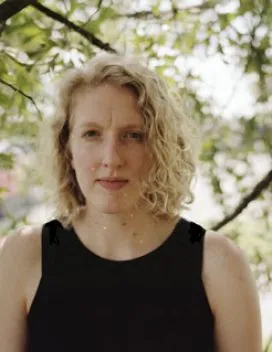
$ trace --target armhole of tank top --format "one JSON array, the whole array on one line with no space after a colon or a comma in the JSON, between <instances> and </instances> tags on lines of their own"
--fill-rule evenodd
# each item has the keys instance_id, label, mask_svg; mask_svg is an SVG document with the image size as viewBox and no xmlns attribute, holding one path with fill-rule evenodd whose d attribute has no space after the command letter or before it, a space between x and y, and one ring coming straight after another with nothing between
<instances>
[{"instance_id":1,"label":"armhole of tank top","mask_svg":"<svg viewBox=\"0 0 272 352\"><path fill-rule=\"evenodd\" d=\"M57 252L58 241L57 234L56 232L57 228L56 220L51 220L53 221L48 222L43 225L42 232L42 263L41 265L42 277L46 276L51 269L54 263Z\"/></svg>"}]
</instances>

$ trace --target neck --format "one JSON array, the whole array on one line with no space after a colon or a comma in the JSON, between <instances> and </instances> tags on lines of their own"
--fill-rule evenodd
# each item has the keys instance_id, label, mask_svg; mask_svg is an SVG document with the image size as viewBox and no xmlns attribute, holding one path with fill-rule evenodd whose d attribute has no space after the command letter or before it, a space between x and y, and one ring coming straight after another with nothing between
<instances>
[{"instance_id":1,"label":"neck","mask_svg":"<svg viewBox=\"0 0 272 352\"><path fill-rule=\"evenodd\" d=\"M159 220L153 217L148 213L132 211L126 214L105 214L101 213L97 214L91 213L87 210L75 219L73 223L75 228L91 241L93 240L102 245L115 247L118 246L125 246L129 247L137 244L152 241L152 234L158 233L158 229L163 226L171 226L171 222L164 220Z\"/></svg>"}]
</instances>

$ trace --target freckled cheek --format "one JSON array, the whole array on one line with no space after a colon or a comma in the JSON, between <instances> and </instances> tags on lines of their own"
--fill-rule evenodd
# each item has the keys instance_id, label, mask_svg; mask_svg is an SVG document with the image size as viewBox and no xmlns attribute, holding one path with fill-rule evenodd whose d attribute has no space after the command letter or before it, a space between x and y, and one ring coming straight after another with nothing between
<instances>
[{"instance_id":1,"label":"freckled cheek","mask_svg":"<svg viewBox=\"0 0 272 352\"><path fill-rule=\"evenodd\" d=\"M97 165L94 160L93 161L90 157L88 158L84 158L82 162L83 168L84 168L84 172L87 172L88 176L89 175L95 174L95 173L97 169Z\"/></svg>"},{"instance_id":2,"label":"freckled cheek","mask_svg":"<svg viewBox=\"0 0 272 352\"><path fill-rule=\"evenodd\" d=\"M99 167L101 161L98 155L99 153L92 150L92 152L87 148L80 147L74 150L74 154L75 164L77 169L84 173L91 174L95 174L95 173ZM137 150L128 150L128 154L124 153L122 157L125 163L127 168L134 174L140 174L148 170L150 161L148 156L144 152Z\"/></svg>"},{"instance_id":3,"label":"freckled cheek","mask_svg":"<svg viewBox=\"0 0 272 352\"><path fill-rule=\"evenodd\" d=\"M90 163L88 164L87 165L87 171L91 174L95 174L96 169L98 169L93 165L95 164Z\"/></svg>"},{"instance_id":4,"label":"freckled cheek","mask_svg":"<svg viewBox=\"0 0 272 352\"><path fill-rule=\"evenodd\" d=\"M93 157L90 153L90 152L83 149L82 149L75 151L74 156L75 165L77 169L79 169L89 172L94 172L95 170L95 161Z\"/></svg>"}]
</instances>

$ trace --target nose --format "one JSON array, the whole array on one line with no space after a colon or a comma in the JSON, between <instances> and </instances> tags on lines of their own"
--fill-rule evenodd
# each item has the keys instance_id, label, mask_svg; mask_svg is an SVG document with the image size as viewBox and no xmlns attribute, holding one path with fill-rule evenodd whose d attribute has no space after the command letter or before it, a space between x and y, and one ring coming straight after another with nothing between
<instances>
[{"instance_id":1,"label":"nose","mask_svg":"<svg viewBox=\"0 0 272 352\"><path fill-rule=\"evenodd\" d=\"M112 137L105 141L104 146L102 149L102 165L106 167L114 169L115 168L120 168L124 163L124 159L122 155L122 149L125 146L121 146L119 141L114 137Z\"/></svg>"}]
</instances>

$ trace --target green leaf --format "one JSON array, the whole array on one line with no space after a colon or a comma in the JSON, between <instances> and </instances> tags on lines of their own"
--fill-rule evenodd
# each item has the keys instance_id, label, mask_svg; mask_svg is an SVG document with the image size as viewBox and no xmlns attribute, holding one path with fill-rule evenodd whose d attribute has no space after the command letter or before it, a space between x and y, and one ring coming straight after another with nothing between
<instances>
[{"instance_id":1,"label":"green leaf","mask_svg":"<svg viewBox=\"0 0 272 352\"><path fill-rule=\"evenodd\" d=\"M113 18L117 18L117 13L113 8L109 7L102 7L99 12L98 18L94 20L92 19L83 27L88 31L89 31L94 34L100 34L100 27L105 21L115 19Z\"/></svg>"},{"instance_id":2,"label":"green leaf","mask_svg":"<svg viewBox=\"0 0 272 352\"><path fill-rule=\"evenodd\" d=\"M10 153L0 153L0 169L11 169L13 168L14 160L13 155Z\"/></svg>"},{"instance_id":3,"label":"green leaf","mask_svg":"<svg viewBox=\"0 0 272 352\"><path fill-rule=\"evenodd\" d=\"M101 22L105 20L117 18L117 12L111 7L102 7L99 12L99 19Z\"/></svg>"},{"instance_id":4,"label":"green leaf","mask_svg":"<svg viewBox=\"0 0 272 352\"><path fill-rule=\"evenodd\" d=\"M20 27L20 32L25 36L34 36L38 35L42 33L42 29L39 28L36 24L32 23L26 23L25 25Z\"/></svg>"},{"instance_id":5,"label":"green leaf","mask_svg":"<svg viewBox=\"0 0 272 352\"><path fill-rule=\"evenodd\" d=\"M9 100L9 98L6 94L5 95L1 89L0 90L0 106L1 106L5 109L7 108ZM2 87L2 84L1 85Z\"/></svg>"},{"instance_id":6,"label":"green leaf","mask_svg":"<svg viewBox=\"0 0 272 352\"><path fill-rule=\"evenodd\" d=\"M71 18L69 17L74 13L78 6L77 2L75 1L70 1L69 4L70 8L67 14L67 18Z\"/></svg>"},{"instance_id":7,"label":"green leaf","mask_svg":"<svg viewBox=\"0 0 272 352\"><path fill-rule=\"evenodd\" d=\"M264 51L269 48L270 44L270 39L268 34L264 36L261 41L259 47L258 45L259 49L260 49Z\"/></svg>"},{"instance_id":8,"label":"green leaf","mask_svg":"<svg viewBox=\"0 0 272 352\"><path fill-rule=\"evenodd\" d=\"M247 12L252 12L254 9L254 2L253 4L252 0L240 0L239 14L243 14Z\"/></svg>"},{"instance_id":9,"label":"green leaf","mask_svg":"<svg viewBox=\"0 0 272 352\"><path fill-rule=\"evenodd\" d=\"M221 29L222 30L224 30L229 24L229 19L227 14L219 14L218 17L219 17L219 21Z\"/></svg>"},{"instance_id":10,"label":"green leaf","mask_svg":"<svg viewBox=\"0 0 272 352\"><path fill-rule=\"evenodd\" d=\"M253 56L249 58L249 61L246 68L245 72L248 73L254 72L258 72L259 64L259 63L255 56L254 58Z\"/></svg>"}]
</instances>

